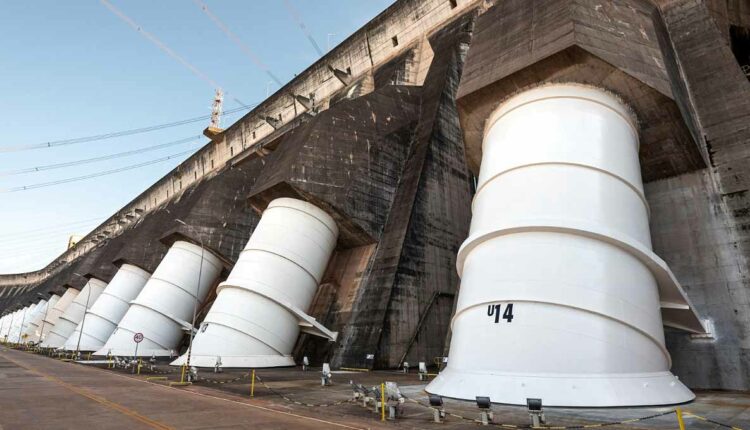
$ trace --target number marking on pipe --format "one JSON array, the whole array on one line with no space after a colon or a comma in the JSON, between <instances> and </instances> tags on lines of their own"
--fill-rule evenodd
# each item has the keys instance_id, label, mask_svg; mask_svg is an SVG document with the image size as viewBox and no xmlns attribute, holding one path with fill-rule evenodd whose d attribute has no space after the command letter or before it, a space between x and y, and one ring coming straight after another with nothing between
<instances>
[{"instance_id":1,"label":"number marking on pipe","mask_svg":"<svg viewBox=\"0 0 750 430\"><path fill-rule=\"evenodd\" d=\"M494 323L500 323L502 304L488 304L487 314L490 318L494 316ZM507 323L511 323L514 317L513 310L513 303L508 303L505 308L504 312L502 312L502 319L505 319Z\"/></svg>"}]
</instances>

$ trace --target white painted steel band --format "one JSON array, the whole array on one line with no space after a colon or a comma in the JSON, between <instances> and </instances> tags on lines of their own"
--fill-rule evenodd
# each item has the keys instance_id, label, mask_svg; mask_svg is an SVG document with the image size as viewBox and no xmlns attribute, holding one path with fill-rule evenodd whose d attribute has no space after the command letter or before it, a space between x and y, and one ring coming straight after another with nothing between
<instances>
[{"instance_id":1,"label":"white painted steel band","mask_svg":"<svg viewBox=\"0 0 750 430\"><path fill-rule=\"evenodd\" d=\"M79 323L74 332L67 340L64 347L67 350L75 350L78 345L78 341L80 336L80 351L96 351L103 347L120 322L130 306L130 302L138 295L150 277L150 273L136 266L129 264L123 264L106 287L97 300L86 313L86 318ZM80 332L83 326L83 333Z\"/></svg>"},{"instance_id":2,"label":"white painted steel band","mask_svg":"<svg viewBox=\"0 0 750 430\"><path fill-rule=\"evenodd\" d=\"M295 199L281 198L270 203L229 276L217 289L218 295L193 342L191 365L202 367L213 367L217 356L221 356L224 367L260 367L287 366L295 364L290 355L299 334L299 317L290 311L290 306L306 311L311 303L337 241L338 229L333 219L325 212L309 203ZM187 359L183 356L172 364L181 364Z\"/></svg>"},{"instance_id":3,"label":"white painted steel band","mask_svg":"<svg viewBox=\"0 0 750 430\"><path fill-rule=\"evenodd\" d=\"M526 398L542 398L546 406L630 406L681 403L695 396L669 373L670 359L665 347L661 314L660 281L669 286L674 280L666 264L653 254L638 157L637 128L628 110L614 96L597 89L574 85L552 85L529 90L503 103L488 121L469 237L458 252L457 267L462 280L453 323L448 367L426 388L429 392L466 399L487 395L496 403L524 404Z\"/></svg>"},{"instance_id":4,"label":"white painted steel band","mask_svg":"<svg viewBox=\"0 0 750 430\"><path fill-rule=\"evenodd\" d=\"M48 313L46 319L44 319L44 326L40 335L40 337L43 341L42 346L47 347L47 341L48 335L67 308L79 294L78 290L72 288L68 288L55 305Z\"/></svg>"},{"instance_id":5,"label":"white painted steel band","mask_svg":"<svg viewBox=\"0 0 750 430\"><path fill-rule=\"evenodd\" d=\"M200 246L184 241L177 241L171 247L164 258L135 299L131 302L127 311L103 347L97 351L95 355L106 355L109 351L114 355L133 355L135 347L133 336L137 333L143 333L144 339L138 346L138 356L161 356L170 355L173 349L177 348L184 334L184 323L190 323L197 297L199 304L204 301L209 291L219 276L223 267L219 258L208 250L202 250Z\"/></svg>"},{"instance_id":6,"label":"white painted steel band","mask_svg":"<svg viewBox=\"0 0 750 430\"><path fill-rule=\"evenodd\" d=\"M57 348L63 347L67 340L75 331L77 326L83 318L87 310L87 304L89 309L96 301L101 293L106 287L107 283L95 278L90 278L81 291L60 317L54 327L50 332L49 336L46 342L46 346Z\"/></svg>"}]
</instances>

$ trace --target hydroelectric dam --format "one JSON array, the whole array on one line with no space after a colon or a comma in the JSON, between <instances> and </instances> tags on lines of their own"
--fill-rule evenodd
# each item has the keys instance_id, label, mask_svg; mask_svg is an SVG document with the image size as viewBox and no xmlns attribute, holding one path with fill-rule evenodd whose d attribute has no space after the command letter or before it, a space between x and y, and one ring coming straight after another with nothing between
<instances>
[{"instance_id":1,"label":"hydroelectric dam","mask_svg":"<svg viewBox=\"0 0 750 430\"><path fill-rule=\"evenodd\" d=\"M541 398L548 407L619 407L676 405L692 401L697 390L750 391L750 4L742 0L399 0L233 124L203 131L211 141L39 271L0 275L0 337L4 342L100 357L153 357L175 367L257 369L309 365L360 371L426 366L438 373L424 389L431 394L464 401L487 395L494 404L526 405L528 399Z\"/></svg>"}]
</instances>

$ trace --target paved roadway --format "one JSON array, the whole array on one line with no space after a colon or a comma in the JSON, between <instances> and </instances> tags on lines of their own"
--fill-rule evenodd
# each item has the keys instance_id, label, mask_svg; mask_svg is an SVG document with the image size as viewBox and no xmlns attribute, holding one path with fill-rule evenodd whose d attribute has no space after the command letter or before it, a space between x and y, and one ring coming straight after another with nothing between
<instances>
[{"instance_id":1,"label":"paved roadway","mask_svg":"<svg viewBox=\"0 0 750 430\"><path fill-rule=\"evenodd\" d=\"M229 397L222 398L208 394L163 386L99 369L89 368L28 353L0 347L0 430L23 429L209 429L233 428L274 429L336 429L373 428L373 422L328 420L278 410L260 401Z\"/></svg>"}]
</instances>

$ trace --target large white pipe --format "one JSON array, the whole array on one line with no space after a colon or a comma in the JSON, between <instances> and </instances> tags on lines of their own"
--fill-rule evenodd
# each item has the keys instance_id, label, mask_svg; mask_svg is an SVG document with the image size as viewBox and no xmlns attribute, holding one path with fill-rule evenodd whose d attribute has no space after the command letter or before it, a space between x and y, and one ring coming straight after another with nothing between
<instances>
[{"instance_id":1,"label":"large white pipe","mask_svg":"<svg viewBox=\"0 0 750 430\"><path fill-rule=\"evenodd\" d=\"M18 311L15 311L6 315L4 318L2 330L0 333L4 341L9 341L10 337L10 333L12 329L14 320Z\"/></svg>"},{"instance_id":2,"label":"large white pipe","mask_svg":"<svg viewBox=\"0 0 750 430\"><path fill-rule=\"evenodd\" d=\"M8 322L11 317L11 314L7 314L1 317L0 318L0 340L4 341L8 326Z\"/></svg>"},{"instance_id":3,"label":"large white pipe","mask_svg":"<svg viewBox=\"0 0 750 430\"><path fill-rule=\"evenodd\" d=\"M47 312L47 316L43 320L41 331L39 337L43 347L50 332L68 307L78 295L79 291L73 288L68 288L57 302L52 309Z\"/></svg>"},{"instance_id":4,"label":"large white pipe","mask_svg":"<svg viewBox=\"0 0 750 430\"><path fill-rule=\"evenodd\" d=\"M8 341L14 343L21 343L20 335L22 330L22 326L26 324L26 319L31 312L31 309L33 309L34 305L30 305L21 309L17 312L13 321L12 327L8 334Z\"/></svg>"},{"instance_id":5,"label":"large white pipe","mask_svg":"<svg viewBox=\"0 0 750 430\"><path fill-rule=\"evenodd\" d=\"M29 325L35 320L44 315L44 312L48 303L46 299L42 299L35 304L31 313L28 318L27 325ZM28 330L24 329L24 333Z\"/></svg>"},{"instance_id":6,"label":"large white pipe","mask_svg":"<svg viewBox=\"0 0 750 430\"><path fill-rule=\"evenodd\" d=\"M73 333L68 339L63 348L67 350L96 351L103 347L120 322L130 306L130 302L136 298L143 288L150 277L150 273L136 266L129 264L123 264L96 301L90 308Z\"/></svg>"},{"instance_id":7,"label":"large white pipe","mask_svg":"<svg viewBox=\"0 0 750 430\"><path fill-rule=\"evenodd\" d=\"M34 306L27 306L21 309L20 309L13 323L12 328L8 336L8 341L15 343L19 343L20 340L19 337L21 326L25 321L22 321L27 318L31 311L30 310Z\"/></svg>"},{"instance_id":8,"label":"large white pipe","mask_svg":"<svg viewBox=\"0 0 750 430\"><path fill-rule=\"evenodd\" d=\"M6 333L7 322L9 315L3 315L0 319L0 338L4 339L5 331Z\"/></svg>"},{"instance_id":9,"label":"large white pipe","mask_svg":"<svg viewBox=\"0 0 750 430\"><path fill-rule=\"evenodd\" d=\"M5 325L3 330L2 335L5 341L10 341L10 334L11 334L16 316L18 314L18 310L7 315Z\"/></svg>"},{"instance_id":10,"label":"large white pipe","mask_svg":"<svg viewBox=\"0 0 750 430\"><path fill-rule=\"evenodd\" d=\"M46 347L57 348L62 347L81 321L86 312L97 300L100 295L107 285L104 281L91 277L77 296L60 317L55 325L51 330L46 340L42 346Z\"/></svg>"},{"instance_id":11,"label":"large white pipe","mask_svg":"<svg viewBox=\"0 0 750 430\"><path fill-rule=\"evenodd\" d=\"M648 208L640 174L637 125L630 112L617 98L601 90L577 85L552 85L523 92L501 105L488 121L469 237L458 252L457 265L462 281L453 322L448 366L427 388L428 392L465 400L488 395L494 403L525 404L527 398L540 398L548 406L601 407L677 404L695 397L669 370L671 362L665 346L659 296L685 297L665 263L651 251Z\"/></svg>"},{"instance_id":12,"label":"large white pipe","mask_svg":"<svg viewBox=\"0 0 750 430\"><path fill-rule=\"evenodd\" d=\"M21 315L23 311L23 307L22 309L17 310L7 316L7 320L2 335L7 342L15 342L15 337L13 336L15 329L20 322Z\"/></svg>"},{"instance_id":13,"label":"large white pipe","mask_svg":"<svg viewBox=\"0 0 750 430\"><path fill-rule=\"evenodd\" d=\"M38 302L30 307L24 322L21 327L19 333L21 343L27 343L30 339L29 331L30 331L32 322L44 315L44 311L47 305L47 300L42 299Z\"/></svg>"},{"instance_id":14,"label":"large white pipe","mask_svg":"<svg viewBox=\"0 0 750 430\"><path fill-rule=\"evenodd\" d=\"M301 328L307 332L333 340L337 337L305 313L309 308L336 244L338 231L335 221L324 211L309 203L291 198L279 198L270 203L226 281L217 288L218 295L193 341L190 364L199 367L213 367L220 356L223 367L257 368L295 365L291 353ZM172 365L181 365L188 359L185 353Z\"/></svg>"},{"instance_id":15,"label":"large white pipe","mask_svg":"<svg viewBox=\"0 0 750 430\"><path fill-rule=\"evenodd\" d=\"M221 260L211 252L189 242L177 241L172 246L135 300L132 301L128 310L106 343L95 355L133 356L135 352L134 334L142 333L145 337L138 347L137 356L173 356L186 329L190 328L195 305L199 307L220 275L222 268Z\"/></svg>"},{"instance_id":16,"label":"large white pipe","mask_svg":"<svg viewBox=\"0 0 750 430\"><path fill-rule=\"evenodd\" d=\"M41 334L42 322L47 315L49 311L53 308L60 298L60 296L54 293L36 316L30 321L29 326L26 331L28 341L34 343L38 342Z\"/></svg>"}]
</instances>

